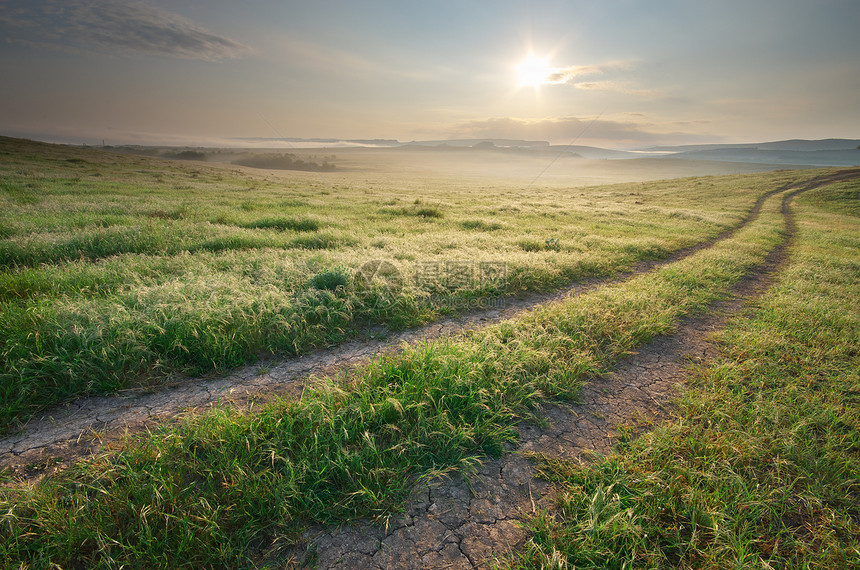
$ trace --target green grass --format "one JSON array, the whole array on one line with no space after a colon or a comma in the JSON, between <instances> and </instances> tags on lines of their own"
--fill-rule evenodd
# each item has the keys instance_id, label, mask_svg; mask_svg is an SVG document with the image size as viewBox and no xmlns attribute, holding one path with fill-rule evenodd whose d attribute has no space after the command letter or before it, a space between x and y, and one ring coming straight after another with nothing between
<instances>
[{"instance_id":1,"label":"green grass","mask_svg":"<svg viewBox=\"0 0 860 570\"><path fill-rule=\"evenodd\" d=\"M493 231L502 229L502 225L498 223L481 220L465 220L460 223L460 227L466 230L487 231Z\"/></svg>"},{"instance_id":2,"label":"green grass","mask_svg":"<svg viewBox=\"0 0 860 570\"><path fill-rule=\"evenodd\" d=\"M575 399L582 381L609 368L616 359L652 337L670 332L679 318L706 308L780 241L783 229L779 196L767 200L758 219L730 239L656 271L619 284L606 285L574 299L549 305L519 318L478 331L459 341L435 341L406 349L402 354L382 359L344 379L320 380L298 400L280 401L248 416L227 409L191 418L178 427L164 427L139 439L124 452L77 465L30 488L6 490L0 503L0 556L11 565L23 560L36 566L81 564L89 567L214 566L251 566L294 542L309 522L339 524L361 517L382 519L398 509L416 478L453 469L468 471L482 455L497 456L515 436L514 425L524 417L532 417L547 398ZM320 284L337 283L337 276L320 277ZM325 286L319 293L334 294Z\"/></svg>"},{"instance_id":3,"label":"green grass","mask_svg":"<svg viewBox=\"0 0 860 570\"><path fill-rule=\"evenodd\" d=\"M790 262L774 285L748 313L734 319L720 336L723 355L710 364L694 370L673 422L620 446L617 454L582 467L546 458L539 459L543 474L565 486L554 514L540 513L531 523L532 538L525 556L509 565L516 568L750 567L755 568L855 568L860 566L860 314L857 309L860 299L860 220L857 216L858 181L834 184L805 194L795 201L799 232L791 250Z\"/></svg>"},{"instance_id":4,"label":"green grass","mask_svg":"<svg viewBox=\"0 0 860 570\"><path fill-rule=\"evenodd\" d=\"M708 239L739 223L759 196L815 172L784 172L622 184L598 187L529 189L440 176L393 181L352 173L270 175L0 138L0 418L0 432L40 410L78 395L152 384L169 375L203 373L251 362L263 354L293 355L332 345L377 324L393 329L419 325L496 296L548 290L582 279L612 275L641 260L658 258ZM313 277L341 267L348 273L373 259L387 260L401 273L402 288L363 288L352 283L333 289L313 285ZM491 283L479 278L429 282L420 278L422 266L465 262L476 271L486 263L504 266L504 279ZM432 204L419 197L431 194Z\"/></svg>"}]
</instances>

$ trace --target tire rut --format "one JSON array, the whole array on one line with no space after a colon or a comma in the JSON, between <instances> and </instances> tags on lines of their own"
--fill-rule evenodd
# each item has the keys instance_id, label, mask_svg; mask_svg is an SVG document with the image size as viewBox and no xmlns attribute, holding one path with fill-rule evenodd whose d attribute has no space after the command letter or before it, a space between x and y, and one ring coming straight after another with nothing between
<instances>
[{"instance_id":1,"label":"tire rut","mask_svg":"<svg viewBox=\"0 0 860 570\"><path fill-rule=\"evenodd\" d=\"M728 319L764 293L787 260L796 226L789 204L797 194L840 180L860 177L860 169L819 177L797 186L782 199L782 211L785 221L785 236L760 265L742 278L732 289L731 299L713 304L704 315L682 321L674 334L660 337L643 346L631 356L621 360L610 375L592 380L582 388L579 404L547 404L543 411L548 424L525 423L518 426L519 443L500 459L484 462L472 477L452 476L417 485L403 513L388 521L386 529L364 520L342 529L311 528L303 535L303 544L275 555L286 567L311 565L320 569L415 569L438 568L462 569L487 568L522 547L527 537L521 522L539 507L552 508L556 489L537 477L528 456L538 454L582 462L611 453L618 440L670 418L671 400L687 376L691 364L705 363L720 353L709 337L724 327Z\"/></svg>"},{"instance_id":2,"label":"tire rut","mask_svg":"<svg viewBox=\"0 0 860 570\"><path fill-rule=\"evenodd\" d=\"M637 263L633 269L610 278L592 279L577 283L551 294L533 294L517 298L502 298L491 308L437 321L426 326L389 335L385 340L353 340L335 348L319 350L292 359L272 359L236 370L226 376L196 378L158 387L149 392L138 389L122 391L114 395L85 397L40 414L16 432L0 439L0 464L15 480L31 482L80 458L121 448L128 434L146 429L159 422L177 421L186 415L214 407L228 405L246 409L253 407L276 395L299 396L307 376L332 375L355 367L385 353L395 352L405 343L413 343L453 335L501 321L544 304L578 295L600 285L622 281L684 258L727 238L753 221L767 198L790 187L786 185L760 197L744 220L738 225L705 242L675 252L663 260ZM820 176L807 182L797 190L860 174L860 169Z\"/></svg>"}]
</instances>

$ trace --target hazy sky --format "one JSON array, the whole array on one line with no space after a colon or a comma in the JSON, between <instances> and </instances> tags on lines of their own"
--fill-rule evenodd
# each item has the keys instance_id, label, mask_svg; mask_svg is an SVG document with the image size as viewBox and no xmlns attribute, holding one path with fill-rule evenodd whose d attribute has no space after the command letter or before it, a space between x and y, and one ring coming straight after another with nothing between
<instances>
[{"instance_id":1,"label":"hazy sky","mask_svg":"<svg viewBox=\"0 0 860 570\"><path fill-rule=\"evenodd\" d=\"M748 142L789 138L860 138L860 0L728 0L458 1L260 0L0 0L0 134L82 143L236 144L227 139L242 137L396 138L402 141L451 138L521 138L625 148L667 143Z\"/></svg>"}]
</instances>

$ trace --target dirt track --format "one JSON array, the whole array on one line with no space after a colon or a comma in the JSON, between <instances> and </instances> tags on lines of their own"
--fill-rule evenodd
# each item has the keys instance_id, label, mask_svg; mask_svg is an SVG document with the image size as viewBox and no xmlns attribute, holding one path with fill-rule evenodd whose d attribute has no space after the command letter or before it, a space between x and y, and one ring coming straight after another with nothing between
<instances>
[{"instance_id":1,"label":"dirt track","mask_svg":"<svg viewBox=\"0 0 860 570\"><path fill-rule=\"evenodd\" d=\"M639 427L666 417L666 404L683 378L689 359L704 360L715 351L706 338L731 315L766 288L785 257L786 244L794 230L786 198L783 210L788 225L786 242L771 253L766 262L737 285L735 300L714 307L707 316L682 323L675 335L658 338L621 363L613 375L593 380L582 389L581 405L552 405L544 409L550 426L520 425L520 446L499 460L485 463L470 481L457 478L417 487L405 513L384 530L364 522L339 531L319 528L307 531L302 547L277 556L285 562L314 558L319 568L480 568L490 559L522 544L526 537L518 522L538 505L552 496L545 482L535 479L532 466L521 452L537 452L569 458L587 458L590 454L610 452L621 426ZM524 299L507 299L504 307L445 320L420 329L396 334L384 341L354 341L333 349L318 351L299 358L247 366L225 377L189 380L150 393L128 392L108 397L85 398L44 414L17 433L0 440L0 463L22 480L32 479L85 455L119 446L125 433L213 406L232 405L243 407L274 394L300 394L303 379L310 375L332 374L408 343L454 334L504 319L536 306L578 294L608 280L575 285L551 296L534 295ZM663 262L642 265L615 280L625 279L686 256L732 234L738 227L707 243L679 252ZM858 169L816 179L798 187L791 195L840 179L860 176ZM764 196L740 227L755 219Z\"/></svg>"}]
</instances>

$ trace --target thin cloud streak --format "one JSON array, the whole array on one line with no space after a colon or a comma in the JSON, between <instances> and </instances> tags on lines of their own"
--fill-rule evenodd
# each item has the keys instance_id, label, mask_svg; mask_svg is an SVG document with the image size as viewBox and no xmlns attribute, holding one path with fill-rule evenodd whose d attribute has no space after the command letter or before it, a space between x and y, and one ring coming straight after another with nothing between
<instances>
[{"instance_id":1,"label":"thin cloud streak","mask_svg":"<svg viewBox=\"0 0 860 570\"><path fill-rule=\"evenodd\" d=\"M609 91L632 95L645 96L652 96L657 95L657 91L642 89L634 89L617 82L608 80L604 81L596 81L580 82L574 83L574 87L581 90L604 91Z\"/></svg>"},{"instance_id":2,"label":"thin cloud streak","mask_svg":"<svg viewBox=\"0 0 860 570\"><path fill-rule=\"evenodd\" d=\"M0 21L7 29L7 42L23 46L77 53L92 51L109 53L113 50L140 52L186 59L217 61L241 57L251 52L249 47L228 38L215 34L179 15L137 2L120 2L116 0L44 0L34 2L0 1L0 8L5 15L0 16Z\"/></svg>"},{"instance_id":3,"label":"thin cloud streak","mask_svg":"<svg viewBox=\"0 0 860 570\"><path fill-rule=\"evenodd\" d=\"M560 68L551 68L544 81L549 84L560 84L569 83L578 77L592 75L599 75L604 73L603 67L597 65L579 65Z\"/></svg>"},{"instance_id":4,"label":"thin cloud streak","mask_svg":"<svg viewBox=\"0 0 860 570\"><path fill-rule=\"evenodd\" d=\"M619 71L625 71L630 69L631 65L629 62L611 62L604 64L574 65L565 67L555 67L547 70L547 74L544 80L545 84L563 84L570 83L577 87L576 79L589 76L609 74Z\"/></svg>"},{"instance_id":5,"label":"thin cloud streak","mask_svg":"<svg viewBox=\"0 0 860 570\"><path fill-rule=\"evenodd\" d=\"M630 81L609 79L591 80L582 80L591 76L618 76L631 69L632 65L630 62L612 62L604 64L578 65L563 67L552 67L546 68L539 81L534 82L541 85L562 85L567 84L579 90L613 92L627 95L642 96L653 96L658 94L655 90L640 89L630 86Z\"/></svg>"}]
</instances>

